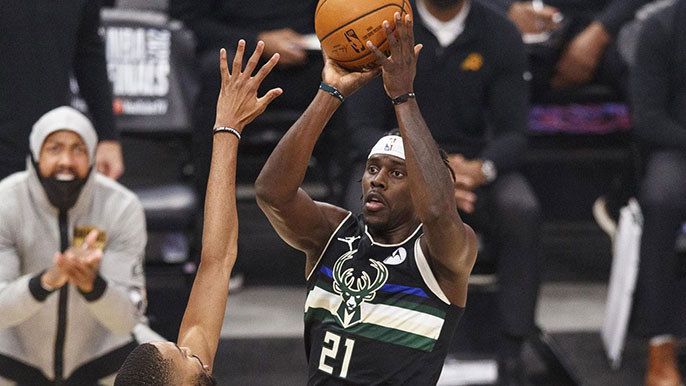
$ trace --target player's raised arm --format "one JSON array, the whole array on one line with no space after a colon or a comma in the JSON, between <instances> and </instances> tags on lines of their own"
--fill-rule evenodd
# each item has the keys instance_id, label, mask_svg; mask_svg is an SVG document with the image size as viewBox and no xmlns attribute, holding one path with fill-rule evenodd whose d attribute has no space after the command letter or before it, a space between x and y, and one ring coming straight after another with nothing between
<instances>
[{"instance_id":1,"label":"player's raised arm","mask_svg":"<svg viewBox=\"0 0 686 386\"><path fill-rule=\"evenodd\" d=\"M314 202L301 187L314 146L326 124L345 98L352 94L380 72L376 71L364 72L349 72L340 67L324 55L325 65L322 75L322 86L307 109L282 138L268 159L255 183L258 204L283 240L295 248L305 252L308 258L306 273L312 268L315 259L323 249L326 242L335 228L345 217L347 211L329 204Z\"/></svg>"},{"instance_id":2,"label":"player's raised arm","mask_svg":"<svg viewBox=\"0 0 686 386\"><path fill-rule=\"evenodd\" d=\"M477 246L476 237L470 227L463 223L457 211L450 173L440 155L439 149L424 120L415 99L413 84L416 71L416 64L421 45L414 46L413 24L409 16L402 20L399 13L395 13L395 20L397 39L386 20L384 24L392 54L388 58L369 42L368 46L376 53L378 60L382 63L384 86L388 95L393 101L405 151L407 172L412 200L418 217L424 225L424 236L422 240L422 246L433 263L432 268L439 281L440 286L452 302L459 306L465 306L468 278L476 258Z\"/></svg>"},{"instance_id":3,"label":"player's raised arm","mask_svg":"<svg viewBox=\"0 0 686 386\"><path fill-rule=\"evenodd\" d=\"M238 221L236 207L235 182L237 151L241 133L244 127L265 110L268 104L281 93L281 89L273 89L259 99L256 93L261 82L279 60L277 53L252 77L265 44L259 42L247 65L242 69L245 42L240 40L230 72L226 51L222 49L220 55L220 66L222 82L218 100L210 171L204 210L204 224L201 260L181 326L177 345L189 348L206 365L211 369L216 351L225 310L230 276L237 254Z\"/></svg>"}]
</instances>

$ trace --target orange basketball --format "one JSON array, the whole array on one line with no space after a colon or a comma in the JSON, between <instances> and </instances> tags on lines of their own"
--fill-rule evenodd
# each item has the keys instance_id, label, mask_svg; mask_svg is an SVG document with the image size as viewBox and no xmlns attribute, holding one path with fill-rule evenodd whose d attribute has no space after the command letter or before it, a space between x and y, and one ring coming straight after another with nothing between
<instances>
[{"instance_id":1,"label":"orange basketball","mask_svg":"<svg viewBox=\"0 0 686 386\"><path fill-rule=\"evenodd\" d=\"M382 24L383 20L388 20L393 30L395 29L393 15L399 11L403 20L406 14L413 15L409 0L319 0L315 13L315 31L325 53L341 66L349 70L358 71L375 67L376 56L366 45L366 41L370 41L388 56L390 53L389 47Z\"/></svg>"}]
</instances>

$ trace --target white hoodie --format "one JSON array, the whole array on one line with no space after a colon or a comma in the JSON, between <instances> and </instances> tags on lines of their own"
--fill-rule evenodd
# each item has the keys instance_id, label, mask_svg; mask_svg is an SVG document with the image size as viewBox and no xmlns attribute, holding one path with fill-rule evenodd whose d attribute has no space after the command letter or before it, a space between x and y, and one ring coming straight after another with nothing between
<instances>
[{"instance_id":1,"label":"white hoodie","mask_svg":"<svg viewBox=\"0 0 686 386\"><path fill-rule=\"evenodd\" d=\"M66 228L71 246L74 228L80 226L94 226L106 232L107 238L99 273L102 280L97 281L93 292L95 299L88 300L73 286L68 284L63 362L63 372L65 380L80 366L131 342L131 331L145 311L146 301L143 268L144 251L147 239L144 213L141 203L133 193L118 183L93 171L84 186L76 203L68 212ZM0 357L5 356L40 370L47 379L53 379L56 341L58 330L59 290L52 292L43 300L37 299L36 293L44 292L35 278L30 289L30 280L53 265L54 253L60 251L60 228L57 209L50 204L33 165L28 161L26 171L13 174L0 182Z\"/></svg>"}]
</instances>

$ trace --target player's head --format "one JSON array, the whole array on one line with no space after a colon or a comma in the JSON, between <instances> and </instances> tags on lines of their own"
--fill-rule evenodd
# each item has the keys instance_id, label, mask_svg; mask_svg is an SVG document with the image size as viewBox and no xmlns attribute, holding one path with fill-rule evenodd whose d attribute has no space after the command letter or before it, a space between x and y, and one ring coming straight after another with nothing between
<instances>
[{"instance_id":1,"label":"player's head","mask_svg":"<svg viewBox=\"0 0 686 386\"><path fill-rule=\"evenodd\" d=\"M375 228L381 231L392 229L409 221L418 221L415 212L411 197L405 161L405 155L402 137L397 129L391 131L385 135L377 142L369 153L364 174L362 178L362 188L363 214L365 221L371 228ZM453 181L455 176L447 161L447 155L444 151L440 150L441 157L450 171Z\"/></svg>"},{"instance_id":2,"label":"player's head","mask_svg":"<svg viewBox=\"0 0 686 386\"><path fill-rule=\"evenodd\" d=\"M202 363L198 357L193 355L189 349L179 346L171 342L155 342L140 345L131 352L119 371L115 381L115 386L207 386L218 385L211 375L208 367Z\"/></svg>"},{"instance_id":3,"label":"player's head","mask_svg":"<svg viewBox=\"0 0 686 386\"><path fill-rule=\"evenodd\" d=\"M46 113L34 124L29 139L31 157L37 170L41 182L51 203L61 209L68 209L75 203L94 162L94 155L97 142L97 135L90 121L78 111L68 106L61 106Z\"/></svg>"}]
</instances>

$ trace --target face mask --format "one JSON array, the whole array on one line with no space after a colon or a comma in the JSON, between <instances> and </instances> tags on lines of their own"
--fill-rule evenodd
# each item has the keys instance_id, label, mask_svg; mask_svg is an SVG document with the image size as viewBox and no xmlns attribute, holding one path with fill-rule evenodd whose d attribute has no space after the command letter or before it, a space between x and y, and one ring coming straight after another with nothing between
<instances>
[{"instance_id":1,"label":"face mask","mask_svg":"<svg viewBox=\"0 0 686 386\"><path fill-rule=\"evenodd\" d=\"M40 181L44 189L51 204L58 208L61 211L70 209L76 202L80 194L82 189L85 184L92 169L90 168L85 178L78 178L68 181L59 180L53 175L46 177L41 176L40 173L37 173ZM37 172L38 170L38 165L34 163Z\"/></svg>"},{"instance_id":2,"label":"face mask","mask_svg":"<svg viewBox=\"0 0 686 386\"><path fill-rule=\"evenodd\" d=\"M440 9L446 9L451 8L458 4L461 0L428 0L431 4Z\"/></svg>"}]
</instances>

